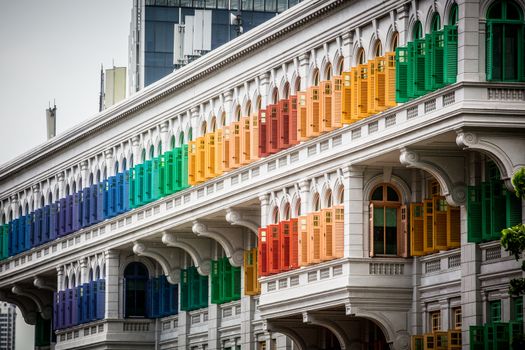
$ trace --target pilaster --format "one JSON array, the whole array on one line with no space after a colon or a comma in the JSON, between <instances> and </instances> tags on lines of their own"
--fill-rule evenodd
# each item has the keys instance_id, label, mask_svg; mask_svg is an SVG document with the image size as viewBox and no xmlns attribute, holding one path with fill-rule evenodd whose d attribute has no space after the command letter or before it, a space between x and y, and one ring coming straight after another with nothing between
<instances>
[{"instance_id":1,"label":"pilaster","mask_svg":"<svg viewBox=\"0 0 525 350\"><path fill-rule=\"evenodd\" d=\"M309 208L311 208L310 201L311 201L310 196L310 180L308 179L303 179L299 181L299 191L301 203L300 211L300 215L306 215L308 212Z\"/></svg>"},{"instance_id":2,"label":"pilaster","mask_svg":"<svg viewBox=\"0 0 525 350\"><path fill-rule=\"evenodd\" d=\"M119 290L120 292L119 284L120 280L119 275L119 251L115 250L108 250L105 252L106 268L106 287L105 310L105 319L118 319L120 315L119 314Z\"/></svg>"},{"instance_id":3,"label":"pilaster","mask_svg":"<svg viewBox=\"0 0 525 350\"><path fill-rule=\"evenodd\" d=\"M261 208L261 227L266 227L268 220L269 201L269 197L267 194L263 194L259 196L259 197Z\"/></svg>"},{"instance_id":4,"label":"pilaster","mask_svg":"<svg viewBox=\"0 0 525 350\"><path fill-rule=\"evenodd\" d=\"M269 83L270 75L269 73L265 73L259 76L259 88L261 100L261 109L265 109L266 108L268 104L269 98L268 93L269 95Z\"/></svg>"},{"instance_id":5,"label":"pilaster","mask_svg":"<svg viewBox=\"0 0 525 350\"><path fill-rule=\"evenodd\" d=\"M308 86L308 75L310 58L310 54L311 53L307 52L302 54L299 57L299 73L301 80L300 85L301 91L306 91L306 90Z\"/></svg>"},{"instance_id":6,"label":"pilaster","mask_svg":"<svg viewBox=\"0 0 525 350\"><path fill-rule=\"evenodd\" d=\"M365 257L364 240L366 236L364 228L364 213L363 186L363 169L355 166L350 166L343 169L344 197L344 233L345 257L360 258Z\"/></svg>"},{"instance_id":7,"label":"pilaster","mask_svg":"<svg viewBox=\"0 0 525 350\"><path fill-rule=\"evenodd\" d=\"M480 1L476 0L457 0L459 13L458 34L458 81L481 81L485 80L485 55L479 54L485 52L485 27L480 19Z\"/></svg>"}]
</instances>

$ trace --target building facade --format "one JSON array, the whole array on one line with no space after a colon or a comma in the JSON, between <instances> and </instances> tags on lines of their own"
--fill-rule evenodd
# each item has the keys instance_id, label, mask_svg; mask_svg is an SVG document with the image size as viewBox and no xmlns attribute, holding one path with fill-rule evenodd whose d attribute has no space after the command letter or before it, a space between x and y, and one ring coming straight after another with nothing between
<instances>
[{"instance_id":1,"label":"building facade","mask_svg":"<svg viewBox=\"0 0 525 350\"><path fill-rule=\"evenodd\" d=\"M129 39L129 71L130 95L166 76L175 70L206 53L235 38L242 32L246 32L300 2L300 0L208 0L134 0L133 5ZM240 16L240 21L233 25L230 19L231 15ZM184 41L186 48L177 54L177 47L181 45L180 41ZM199 32L200 38L195 35L184 36L184 32ZM201 20L209 23L206 25L199 25L199 14ZM208 16L202 17L202 12L207 12Z\"/></svg>"},{"instance_id":2,"label":"building facade","mask_svg":"<svg viewBox=\"0 0 525 350\"><path fill-rule=\"evenodd\" d=\"M499 246L500 229L523 222L525 203L514 196L510 179L525 163L525 102L523 32L525 4L520 1L370 1L304 1L189 64L91 120L0 167L0 208L2 224L2 260L0 264L0 299L18 305L26 322L36 325L43 344L53 344L55 349L410 349L509 349L515 336L523 332L523 299L508 294L509 280L524 276L519 263Z\"/></svg>"},{"instance_id":3,"label":"building facade","mask_svg":"<svg viewBox=\"0 0 525 350\"><path fill-rule=\"evenodd\" d=\"M15 349L15 342L16 320L16 308L12 305L8 303L2 302L0 305L0 349L13 350Z\"/></svg>"}]
</instances>

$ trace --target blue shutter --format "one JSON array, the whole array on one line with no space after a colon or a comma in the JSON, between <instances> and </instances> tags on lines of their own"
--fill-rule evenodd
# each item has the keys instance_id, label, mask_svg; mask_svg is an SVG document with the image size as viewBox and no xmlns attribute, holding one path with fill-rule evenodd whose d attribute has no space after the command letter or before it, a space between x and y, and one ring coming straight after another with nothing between
<instances>
[{"instance_id":1,"label":"blue shutter","mask_svg":"<svg viewBox=\"0 0 525 350\"><path fill-rule=\"evenodd\" d=\"M50 228L49 239L52 240L56 239L58 235L59 222L58 211L58 202L57 202L50 204Z\"/></svg>"},{"instance_id":2,"label":"blue shutter","mask_svg":"<svg viewBox=\"0 0 525 350\"><path fill-rule=\"evenodd\" d=\"M124 174L123 189L123 197L122 201L123 201L122 207L122 211L125 212L129 210L130 208L130 192L129 192L131 188L130 181L130 170L126 170Z\"/></svg>"},{"instance_id":3,"label":"blue shutter","mask_svg":"<svg viewBox=\"0 0 525 350\"><path fill-rule=\"evenodd\" d=\"M105 317L105 281L104 279L100 279L96 282L98 283L97 293L97 297L96 301L97 303L97 307L96 318L99 319L104 319Z\"/></svg>"},{"instance_id":4,"label":"blue shutter","mask_svg":"<svg viewBox=\"0 0 525 350\"><path fill-rule=\"evenodd\" d=\"M90 189L91 188L87 187L83 189L82 202L82 208L83 206L82 215L82 227L84 228L89 226L90 224L91 207L90 204L91 198Z\"/></svg>"},{"instance_id":5,"label":"blue shutter","mask_svg":"<svg viewBox=\"0 0 525 350\"><path fill-rule=\"evenodd\" d=\"M42 213L43 213L42 226L41 243L45 243L49 241L50 237L50 205L46 205L43 210Z\"/></svg>"},{"instance_id":6,"label":"blue shutter","mask_svg":"<svg viewBox=\"0 0 525 350\"><path fill-rule=\"evenodd\" d=\"M116 214L120 214L124 212L124 207L123 203L124 197L124 173L118 173L116 176L116 181L115 208Z\"/></svg>"}]
</instances>

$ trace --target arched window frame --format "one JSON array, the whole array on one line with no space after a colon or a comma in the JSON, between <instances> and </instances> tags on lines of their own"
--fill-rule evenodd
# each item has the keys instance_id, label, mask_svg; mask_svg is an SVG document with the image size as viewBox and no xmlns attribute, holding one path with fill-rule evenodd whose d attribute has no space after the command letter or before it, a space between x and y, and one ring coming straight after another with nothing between
<instances>
[{"instance_id":1,"label":"arched window frame","mask_svg":"<svg viewBox=\"0 0 525 350\"><path fill-rule=\"evenodd\" d=\"M131 262L126 268L124 272L124 278L126 282L125 287L125 317L147 317L146 302L146 295L148 275L148 271L145 265L139 262Z\"/></svg>"},{"instance_id":2,"label":"arched window frame","mask_svg":"<svg viewBox=\"0 0 525 350\"><path fill-rule=\"evenodd\" d=\"M487 10L486 31L486 79L489 81L525 81L524 55L525 43L523 39L524 27L523 12L520 6L515 2L511 0L500 0L492 3ZM516 45L515 51L508 54L507 46L511 43L512 39L507 36L515 33ZM508 18L508 14L516 12L518 18ZM510 68L513 66L509 61L515 60L515 65L514 69ZM498 6L500 12L498 15L490 13L498 10ZM509 11L510 6L514 7L516 11Z\"/></svg>"},{"instance_id":3,"label":"arched window frame","mask_svg":"<svg viewBox=\"0 0 525 350\"><path fill-rule=\"evenodd\" d=\"M374 187L370 194L369 223L370 238L369 238L370 256L405 256L407 251L406 212L406 208L402 203L402 197L400 192L394 185L387 183L382 183ZM395 226L389 226L389 222L394 218L393 212L395 216ZM381 193L380 199L375 195ZM394 194L398 198L391 198ZM395 232L395 238L391 237ZM390 188L393 192L389 193Z\"/></svg>"},{"instance_id":4,"label":"arched window frame","mask_svg":"<svg viewBox=\"0 0 525 350\"><path fill-rule=\"evenodd\" d=\"M419 20L415 22L413 29L413 39L415 40L424 38L423 37L423 28L421 23Z\"/></svg>"}]
</instances>

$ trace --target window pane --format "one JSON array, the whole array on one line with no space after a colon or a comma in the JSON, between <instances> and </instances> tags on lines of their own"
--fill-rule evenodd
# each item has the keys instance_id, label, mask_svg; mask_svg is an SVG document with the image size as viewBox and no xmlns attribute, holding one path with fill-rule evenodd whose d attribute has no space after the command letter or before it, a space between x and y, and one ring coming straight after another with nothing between
<instances>
[{"instance_id":1,"label":"window pane","mask_svg":"<svg viewBox=\"0 0 525 350\"><path fill-rule=\"evenodd\" d=\"M206 0L206 8L215 8L216 6L216 1L214 0Z\"/></svg>"},{"instance_id":2,"label":"window pane","mask_svg":"<svg viewBox=\"0 0 525 350\"><path fill-rule=\"evenodd\" d=\"M374 223L373 234L374 254L385 254L384 243L384 208L374 208Z\"/></svg>"},{"instance_id":3,"label":"window pane","mask_svg":"<svg viewBox=\"0 0 525 350\"><path fill-rule=\"evenodd\" d=\"M191 7L192 5L192 0L181 0L181 6L184 7Z\"/></svg>"},{"instance_id":4,"label":"window pane","mask_svg":"<svg viewBox=\"0 0 525 350\"><path fill-rule=\"evenodd\" d=\"M397 254L397 208L385 208L386 224L386 249L385 253L394 255Z\"/></svg>"},{"instance_id":5,"label":"window pane","mask_svg":"<svg viewBox=\"0 0 525 350\"><path fill-rule=\"evenodd\" d=\"M386 212L386 226L389 227L397 227L397 209L395 208L385 208Z\"/></svg>"},{"instance_id":6,"label":"window pane","mask_svg":"<svg viewBox=\"0 0 525 350\"><path fill-rule=\"evenodd\" d=\"M397 193L394 189L389 186L387 188L387 201L399 201L399 198Z\"/></svg>"},{"instance_id":7,"label":"window pane","mask_svg":"<svg viewBox=\"0 0 525 350\"><path fill-rule=\"evenodd\" d=\"M278 7L277 11L280 12L282 12L286 10L288 5L287 2L287 0L278 0Z\"/></svg>"},{"instance_id":8,"label":"window pane","mask_svg":"<svg viewBox=\"0 0 525 350\"><path fill-rule=\"evenodd\" d=\"M381 186L374 190L374 191L372 195L371 200L383 201L383 187Z\"/></svg>"},{"instance_id":9,"label":"window pane","mask_svg":"<svg viewBox=\"0 0 525 350\"><path fill-rule=\"evenodd\" d=\"M494 300L496 301L491 301L489 305L490 307L490 318L489 322L497 322L501 321L501 300Z\"/></svg>"},{"instance_id":10,"label":"window pane","mask_svg":"<svg viewBox=\"0 0 525 350\"><path fill-rule=\"evenodd\" d=\"M492 58L493 56L492 65L492 76L493 80L502 80L502 54L503 46L502 48L503 36L502 24L492 24Z\"/></svg>"},{"instance_id":11,"label":"window pane","mask_svg":"<svg viewBox=\"0 0 525 350\"><path fill-rule=\"evenodd\" d=\"M218 8L227 9L228 7L228 1L226 0L218 0L217 2L217 6Z\"/></svg>"},{"instance_id":12,"label":"window pane","mask_svg":"<svg viewBox=\"0 0 525 350\"><path fill-rule=\"evenodd\" d=\"M242 0L241 4L242 10L246 10L250 11L253 10L253 0Z\"/></svg>"},{"instance_id":13,"label":"window pane","mask_svg":"<svg viewBox=\"0 0 525 350\"><path fill-rule=\"evenodd\" d=\"M264 11L264 0L254 0L254 10L257 11Z\"/></svg>"},{"instance_id":14,"label":"window pane","mask_svg":"<svg viewBox=\"0 0 525 350\"><path fill-rule=\"evenodd\" d=\"M506 25L505 32L505 58L504 56L505 64L505 80L518 80L518 39L520 31L520 26L510 25Z\"/></svg>"},{"instance_id":15,"label":"window pane","mask_svg":"<svg viewBox=\"0 0 525 350\"><path fill-rule=\"evenodd\" d=\"M520 20L520 17L521 11L515 4L508 2L507 1L506 19L511 20Z\"/></svg>"},{"instance_id":16,"label":"window pane","mask_svg":"<svg viewBox=\"0 0 525 350\"><path fill-rule=\"evenodd\" d=\"M501 19L502 15L502 10L501 12L502 7L501 3L495 3L489 10L488 15L487 17L491 19Z\"/></svg>"},{"instance_id":17,"label":"window pane","mask_svg":"<svg viewBox=\"0 0 525 350\"><path fill-rule=\"evenodd\" d=\"M266 4L265 9L267 12L276 12L276 0L266 0Z\"/></svg>"}]
</instances>

